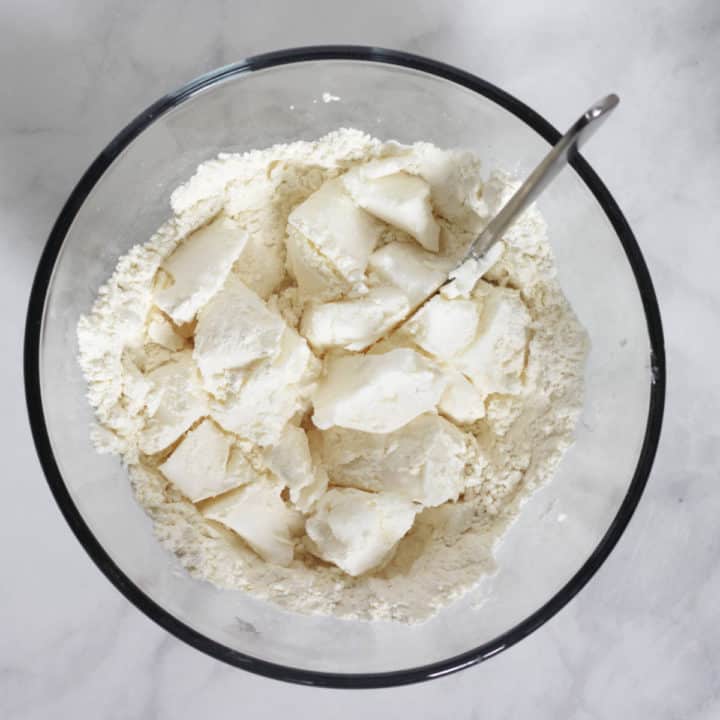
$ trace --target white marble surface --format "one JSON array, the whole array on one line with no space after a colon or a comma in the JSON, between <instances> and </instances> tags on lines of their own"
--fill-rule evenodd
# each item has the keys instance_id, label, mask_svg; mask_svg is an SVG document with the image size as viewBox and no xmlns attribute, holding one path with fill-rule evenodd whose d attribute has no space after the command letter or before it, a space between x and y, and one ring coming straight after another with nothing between
<instances>
[{"instance_id":1,"label":"white marble surface","mask_svg":"<svg viewBox=\"0 0 720 720\"><path fill-rule=\"evenodd\" d=\"M720 300L717 266L720 261L720 83L720 7L715 0L657 1L455 2L365 0L366 12L339 0L316 2L263 1L261 10L248 1L119 3L112 0L4 0L0 5L0 306L6 307L0 354L3 410L0 419L4 491L0 524L0 718L86 718L305 717L450 718L634 718L711 720L720 716L720 484L720 426L717 419ZM618 200L636 232L654 278L664 317L669 357L669 392L663 439L648 489L632 524L607 563L576 600L533 636L483 665L431 683L392 690L351 693L295 687L249 675L215 661L172 638L127 603L93 565L66 526L47 489L28 433L21 377L21 345L25 307L34 268L52 222L74 182L106 141L133 115L163 93L202 72L253 53L287 46L329 42L376 44L418 52L464 67L511 91L559 125L566 124L581 105L612 88L624 98L612 127L589 146L587 155Z\"/></svg>"}]
</instances>

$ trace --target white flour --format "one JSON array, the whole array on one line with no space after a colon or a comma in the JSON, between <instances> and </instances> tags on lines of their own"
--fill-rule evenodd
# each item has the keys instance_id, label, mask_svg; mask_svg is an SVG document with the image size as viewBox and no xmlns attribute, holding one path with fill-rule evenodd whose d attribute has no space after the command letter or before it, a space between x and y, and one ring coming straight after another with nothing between
<instances>
[{"instance_id":1,"label":"white flour","mask_svg":"<svg viewBox=\"0 0 720 720\"><path fill-rule=\"evenodd\" d=\"M157 536L194 576L228 588L239 588L294 611L368 619L423 620L472 587L485 574L494 570L493 547L519 508L522 498L551 477L570 442L582 402L582 377L587 349L586 337L554 279L554 264L542 216L532 207L506 235L504 254L484 277L492 284L518 289L531 319L531 336L525 359L522 394L491 394L486 401L486 417L460 429L471 434L467 452L468 486L460 500L423 510L389 562L379 570L354 578L313 556L300 542L288 568L265 562L235 534L204 517L157 469L169 452L148 456L138 449L139 434L146 423L147 373L167 362L187 339L172 349L147 339L148 325L159 316L153 308L153 293L166 282L157 268L185 237L222 211L247 231L249 239L232 271L295 328L303 311L298 291L286 272L285 244L287 219L291 210L327 181L362 161L404 154L407 149L394 143L383 143L354 130L341 130L314 143L300 142L240 155L223 155L200 166L193 179L172 193L173 216L145 245L135 247L120 260L113 276L101 290L91 313L78 324L80 360L98 422L92 438L99 451L119 454L127 466L136 497L154 521ZM497 173L480 189L477 162L468 155L457 154L454 173L432 199L440 209L441 256L457 257L515 187L509 178ZM260 449L248 440L236 440L255 470L266 473ZM386 227L379 243L409 239L403 231ZM381 342L380 347L393 347L399 340L395 335ZM178 329L190 337L192 326Z\"/></svg>"}]
</instances>

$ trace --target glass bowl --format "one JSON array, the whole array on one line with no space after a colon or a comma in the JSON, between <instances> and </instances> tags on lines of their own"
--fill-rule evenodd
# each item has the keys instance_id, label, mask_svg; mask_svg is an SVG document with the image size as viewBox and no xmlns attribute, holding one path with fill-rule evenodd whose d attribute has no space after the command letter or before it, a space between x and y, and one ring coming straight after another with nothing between
<instances>
[{"instance_id":1,"label":"glass bowl","mask_svg":"<svg viewBox=\"0 0 720 720\"><path fill-rule=\"evenodd\" d=\"M521 639L548 620L580 590L607 557L629 521L646 483L659 438L665 387L664 349L659 312L649 274L631 231L611 195L587 163L579 156L538 202L548 222L562 285L593 343L587 370L585 406L575 442L554 480L531 498L497 550L499 572L423 625L353 621L291 614L237 591L221 590L190 577L153 537L151 523L133 497L125 470L116 457L97 455L89 440L91 413L77 359L76 326L121 256L134 244L145 241L169 214L169 192L192 174L198 164L222 151L243 151L300 139L314 139L341 126L356 127L384 139L431 141L440 146L472 149L488 168L499 167L523 176L560 136L554 128L521 102L473 75L421 57L368 47L315 47L265 54L205 75L152 105L111 141L77 184L56 222L41 259L30 298L26 332L25 369L27 403L36 447L51 489L70 526L97 565L130 601L171 633L208 654L249 671L289 681L337 687L369 687L402 684L444 675L488 658Z\"/></svg>"}]
</instances>

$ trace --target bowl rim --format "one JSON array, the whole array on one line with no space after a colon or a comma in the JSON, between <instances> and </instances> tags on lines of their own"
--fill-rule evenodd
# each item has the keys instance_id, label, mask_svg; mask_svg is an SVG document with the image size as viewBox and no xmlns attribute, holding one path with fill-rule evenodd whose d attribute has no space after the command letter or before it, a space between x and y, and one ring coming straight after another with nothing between
<instances>
[{"instance_id":1,"label":"bowl rim","mask_svg":"<svg viewBox=\"0 0 720 720\"><path fill-rule=\"evenodd\" d=\"M82 176L63 207L49 235L33 281L27 313L24 344L24 378L27 409L35 448L51 491L70 528L100 570L132 604L174 636L214 658L265 677L307 685L340 688L374 688L408 684L447 675L490 658L532 633L562 609L584 586L604 562L629 523L646 485L660 437L665 397L666 369L663 332L658 304L649 272L633 233L616 202L596 173L580 155L570 163L603 209L621 242L637 283L646 318L650 348L651 386L646 429L636 468L618 512L593 552L560 590L531 615L493 639L463 653L437 662L412 668L374 673L330 673L280 665L239 652L211 639L174 617L142 591L112 560L88 527L71 497L54 458L43 411L40 381L40 348L45 303L56 260L74 218L98 180L129 143L157 119L201 91L228 78L294 63L339 60L399 66L438 77L476 92L514 114L549 143L556 143L561 133L527 105L483 79L444 63L401 51L368 46L344 45L322 45L291 48L257 55L204 74L150 105L114 137Z\"/></svg>"}]
</instances>

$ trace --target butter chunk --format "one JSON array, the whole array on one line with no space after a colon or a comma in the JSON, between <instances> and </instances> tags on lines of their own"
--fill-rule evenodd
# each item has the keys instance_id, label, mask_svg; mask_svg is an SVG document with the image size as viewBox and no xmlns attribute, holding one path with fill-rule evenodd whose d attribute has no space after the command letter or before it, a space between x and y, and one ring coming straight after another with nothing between
<instances>
[{"instance_id":1,"label":"butter chunk","mask_svg":"<svg viewBox=\"0 0 720 720\"><path fill-rule=\"evenodd\" d=\"M162 264L161 268L170 275L173 281L171 286L156 292L155 303L178 325L191 322L200 308L222 287L233 264L242 251L247 241L247 233L234 221L224 216L220 216L209 224L197 230L187 237Z\"/></svg>"},{"instance_id":2,"label":"butter chunk","mask_svg":"<svg viewBox=\"0 0 720 720\"><path fill-rule=\"evenodd\" d=\"M320 260L326 264L328 272L337 274L351 284L362 281L369 257L373 250L381 232L381 226L372 216L356 206L344 190L340 180L331 180L326 182L302 203L293 209L288 218L288 224L302 234L317 252Z\"/></svg>"},{"instance_id":3,"label":"butter chunk","mask_svg":"<svg viewBox=\"0 0 720 720\"><path fill-rule=\"evenodd\" d=\"M159 468L165 477L187 497L193 502L199 501L223 493L239 484L234 476L227 474L228 459L233 442L231 437L221 431L211 420L204 420L194 430L190 431L170 456Z\"/></svg>"},{"instance_id":4,"label":"butter chunk","mask_svg":"<svg viewBox=\"0 0 720 720\"><path fill-rule=\"evenodd\" d=\"M303 512L309 512L320 498L327 490L329 482L329 478L326 470L322 467L316 466L314 470L314 475L312 483L304 486L295 492L290 491L290 498L293 505L299 510Z\"/></svg>"},{"instance_id":5,"label":"butter chunk","mask_svg":"<svg viewBox=\"0 0 720 720\"><path fill-rule=\"evenodd\" d=\"M257 472L252 466L241 450L237 446L233 446L230 451L226 469L226 475L228 487L234 488L255 481L259 476Z\"/></svg>"},{"instance_id":6,"label":"butter chunk","mask_svg":"<svg viewBox=\"0 0 720 720\"><path fill-rule=\"evenodd\" d=\"M446 279L446 274L451 266L450 261L432 254L412 244L394 241L377 250L370 256L369 269L386 282L402 290L407 296L411 306L415 307L436 290Z\"/></svg>"},{"instance_id":7,"label":"butter chunk","mask_svg":"<svg viewBox=\"0 0 720 720\"><path fill-rule=\"evenodd\" d=\"M212 391L222 385L224 371L243 367L255 361L276 355L280 348L280 339L287 325L281 317L268 309L264 301L233 275L229 275L224 286L200 312L195 333L195 344L193 356L205 381L207 389Z\"/></svg>"},{"instance_id":8,"label":"butter chunk","mask_svg":"<svg viewBox=\"0 0 720 720\"><path fill-rule=\"evenodd\" d=\"M428 184L432 206L438 215L464 227L470 232L477 233L481 227L481 219L486 217L488 213L487 207L482 197L483 186L481 178L479 161L468 151L444 150L425 142L418 142L410 146L399 147L400 154L371 161L352 171L371 179L376 179L401 173L417 176Z\"/></svg>"},{"instance_id":9,"label":"butter chunk","mask_svg":"<svg viewBox=\"0 0 720 720\"><path fill-rule=\"evenodd\" d=\"M146 399L146 413L148 417L139 439L139 447L145 454L153 454L167 447L180 437L195 421L208 414L208 398L201 385L197 370L192 360L190 351L184 351L175 355L173 359L150 372L145 376L153 385Z\"/></svg>"},{"instance_id":10,"label":"butter chunk","mask_svg":"<svg viewBox=\"0 0 720 720\"><path fill-rule=\"evenodd\" d=\"M282 283L285 275L285 267L284 234L278 233L279 237L270 237L263 227L258 229L250 229L247 244L238 258L234 267L234 271L247 286L260 297L266 300L273 294Z\"/></svg>"},{"instance_id":11,"label":"butter chunk","mask_svg":"<svg viewBox=\"0 0 720 720\"><path fill-rule=\"evenodd\" d=\"M277 444L266 449L264 453L264 461L273 474L289 489L291 502L302 511L308 510L319 495L323 493L327 486L328 480L327 475L323 469L315 466L306 434L303 429L289 423L285 428Z\"/></svg>"},{"instance_id":12,"label":"butter chunk","mask_svg":"<svg viewBox=\"0 0 720 720\"><path fill-rule=\"evenodd\" d=\"M386 435L334 428L323 432L322 455L332 483L372 491L387 491L430 508L458 498L465 485L464 471L466 452L465 434L444 418L429 413L420 416L398 430Z\"/></svg>"},{"instance_id":13,"label":"butter chunk","mask_svg":"<svg viewBox=\"0 0 720 720\"><path fill-rule=\"evenodd\" d=\"M472 423L484 417L485 413L484 395L460 372L453 370L448 370L449 381L438 405L438 411L455 422L463 424Z\"/></svg>"},{"instance_id":14,"label":"butter chunk","mask_svg":"<svg viewBox=\"0 0 720 720\"><path fill-rule=\"evenodd\" d=\"M479 162L471 153L464 151L440 149L429 143L421 142L413 145L407 164L407 171L420 176L430 185L433 205L437 213L470 232L477 233L481 226L481 218L487 217L487 209L481 197L482 187Z\"/></svg>"},{"instance_id":15,"label":"butter chunk","mask_svg":"<svg viewBox=\"0 0 720 720\"><path fill-rule=\"evenodd\" d=\"M233 269L247 286L266 301L282 282L285 275L285 237L284 229L277 221L277 182L258 173L249 178L229 182L225 188L225 209L228 215L239 220L248 233L248 240Z\"/></svg>"},{"instance_id":16,"label":"butter chunk","mask_svg":"<svg viewBox=\"0 0 720 720\"><path fill-rule=\"evenodd\" d=\"M288 270L297 283L299 295L302 299L310 299L316 301L326 301L340 298L352 289L352 284L345 280L310 242L303 234L288 225L288 231L286 245Z\"/></svg>"},{"instance_id":17,"label":"butter chunk","mask_svg":"<svg viewBox=\"0 0 720 720\"><path fill-rule=\"evenodd\" d=\"M311 552L322 559L333 563L352 576L358 576L381 565L389 559L397 544L413 525L417 508L409 500L387 493L369 493L361 490L344 488L329 490L319 501L315 511L306 522L307 543Z\"/></svg>"},{"instance_id":18,"label":"butter chunk","mask_svg":"<svg viewBox=\"0 0 720 720\"><path fill-rule=\"evenodd\" d=\"M382 354L332 357L326 363L326 374L319 384L313 398L314 408L313 421L317 428L324 429L336 426L376 433L387 433L398 429L419 415L435 408L447 383L440 371L418 353L410 349L401 348Z\"/></svg>"},{"instance_id":19,"label":"butter chunk","mask_svg":"<svg viewBox=\"0 0 720 720\"><path fill-rule=\"evenodd\" d=\"M528 330L531 320L529 313L518 291L510 288L495 287L481 281L473 294L483 303L476 339L460 354L453 361L454 366L468 377L484 396L493 393L514 394L521 392L523 387L521 376L524 368L528 337Z\"/></svg>"},{"instance_id":20,"label":"butter chunk","mask_svg":"<svg viewBox=\"0 0 720 720\"><path fill-rule=\"evenodd\" d=\"M204 516L221 523L239 535L265 561L286 567L292 562L295 544L293 538L302 527L303 520L301 515L287 506L281 497L281 486L270 480L262 479L228 493L206 504L201 511Z\"/></svg>"},{"instance_id":21,"label":"butter chunk","mask_svg":"<svg viewBox=\"0 0 720 720\"><path fill-rule=\"evenodd\" d=\"M376 217L408 233L427 250L437 252L439 248L439 238L440 228L433 215L430 200L430 186L419 177L402 172L398 172L380 177L370 177L363 165L347 172L342 178L344 186L356 204Z\"/></svg>"},{"instance_id":22,"label":"butter chunk","mask_svg":"<svg viewBox=\"0 0 720 720\"><path fill-rule=\"evenodd\" d=\"M304 313L301 325L301 332L314 347L322 351L329 348L338 347L353 351L361 351L365 349L396 325L409 313L410 307L406 294L395 287L378 287L372 289L365 295L355 299L312 305Z\"/></svg>"},{"instance_id":23,"label":"butter chunk","mask_svg":"<svg viewBox=\"0 0 720 720\"><path fill-rule=\"evenodd\" d=\"M402 334L410 337L421 348L435 357L445 360L449 360L469 346L476 338L480 314L480 307L478 302L471 300L449 300L437 295L429 301L402 327Z\"/></svg>"},{"instance_id":24,"label":"butter chunk","mask_svg":"<svg viewBox=\"0 0 720 720\"><path fill-rule=\"evenodd\" d=\"M171 351L176 351L181 350L184 346L184 339L176 333L172 323L165 318L162 314L155 310L148 325L147 334L150 341Z\"/></svg>"},{"instance_id":25,"label":"butter chunk","mask_svg":"<svg viewBox=\"0 0 720 720\"><path fill-rule=\"evenodd\" d=\"M274 358L266 358L253 367L238 390L224 401L212 403L211 414L221 427L265 447L277 443L285 426L295 414L306 410L309 404L309 398L320 369L320 364L310 350L306 341L290 328L286 328L280 342L280 350Z\"/></svg>"}]
</instances>

